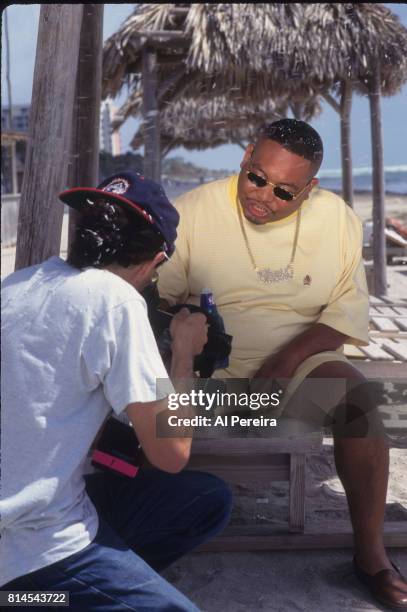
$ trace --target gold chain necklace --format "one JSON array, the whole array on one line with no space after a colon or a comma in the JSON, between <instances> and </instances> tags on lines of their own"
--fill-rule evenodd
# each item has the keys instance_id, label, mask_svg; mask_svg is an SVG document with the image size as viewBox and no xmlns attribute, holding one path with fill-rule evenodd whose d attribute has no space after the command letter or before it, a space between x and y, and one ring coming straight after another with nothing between
<instances>
[{"instance_id":1,"label":"gold chain necklace","mask_svg":"<svg viewBox=\"0 0 407 612\"><path fill-rule=\"evenodd\" d=\"M281 268L277 270L273 270L268 267L260 268L256 265L252 252L250 248L247 235L244 226L241 205L237 196L236 200L240 225L242 233L250 260L259 280L264 283L268 284L285 281L292 279L294 271L294 262L297 246L299 234L301 215L301 208L298 209L293 246L289 263L285 268Z\"/></svg>"}]
</instances>

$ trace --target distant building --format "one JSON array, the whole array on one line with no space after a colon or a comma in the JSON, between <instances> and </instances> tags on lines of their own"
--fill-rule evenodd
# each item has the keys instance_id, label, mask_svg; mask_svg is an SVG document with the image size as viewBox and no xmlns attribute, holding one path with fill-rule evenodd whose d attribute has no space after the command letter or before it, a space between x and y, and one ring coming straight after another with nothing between
<instances>
[{"instance_id":1,"label":"distant building","mask_svg":"<svg viewBox=\"0 0 407 612\"><path fill-rule=\"evenodd\" d=\"M100 122L100 150L106 151L114 156L121 154L121 144L119 131L112 132L111 130L112 122L115 116L117 110L110 101L103 101L101 105Z\"/></svg>"},{"instance_id":2,"label":"distant building","mask_svg":"<svg viewBox=\"0 0 407 612\"><path fill-rule=\"evenodd\" d=\"M103 150L115 156L121 154L121 144L119 131L111 133L111 124L117 110L110 101L103 101L101 104L100 119L100 150ZM12 105L12 122L11 131L16 132L28 133L29 125L30 105ZM1 125L2 131L6 130L10 130L9 121L9 111L8 107L2 107L1 114Z\"/></svg>"},{"instance_id":3,"label":"distant building","mask_svg":"<svg viewBox=\"0 0 407 612\"><path fill-rule=\"evenodd\" d=\"M2 131L7 129L11 131L18 132L28 132L30 109L30 105L12 105L12 124L10 128L9 121L9 107L2 107L1 114L1 127Z\"/></svg>"}]
</instances>

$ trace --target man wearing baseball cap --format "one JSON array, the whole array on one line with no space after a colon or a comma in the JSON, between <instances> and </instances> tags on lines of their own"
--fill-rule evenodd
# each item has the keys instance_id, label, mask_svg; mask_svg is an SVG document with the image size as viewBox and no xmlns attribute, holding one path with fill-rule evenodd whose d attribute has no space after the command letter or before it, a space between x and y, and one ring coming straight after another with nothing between
<instances>
[{"instance_id":1,"label":"man wearing baseball cap","mask_svg":"<svg viewBox=\"0 0 407 612\"><path fill-rule=\"evenodd\" d=\"M193 360L207 342L206 317L183 310L174 317L170 328L172 339L171 381L164 367L147 317L146 303L139 292L151 282L158 268L173 253L179 217L160 185L129 171L108 178L96 188L74 188L60 194L60 200L79 211L75 236L66 262L55 256L43 263L14 272L2 283L2 366L3 418L0 578L1 590L70 592L70 610L196 610L195 606L157 573L222 529L230 517L231 493L223 481L206 473L182 471L189 458L192 437L157 437L156 420L168 411L168 395L178 390L179 381L193 378ZM134 478L125 478L110 472L84 473L87 455L96 436L112 410L115 416L126 415L153 469L140 469Z\"/></svg>"}]
</instances>

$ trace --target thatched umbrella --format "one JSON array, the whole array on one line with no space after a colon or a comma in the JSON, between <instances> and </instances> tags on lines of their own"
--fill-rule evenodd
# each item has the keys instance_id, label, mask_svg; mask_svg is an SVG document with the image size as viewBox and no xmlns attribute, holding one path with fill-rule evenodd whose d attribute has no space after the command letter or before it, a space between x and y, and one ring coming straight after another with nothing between
<instances>
[{"instance_id":1,"label":"thatched umbrella","mask_svg":"<svg viewBox=\"0 0 407 612\"><path fill-rule=\"evenodd\" d=\"M201 20L201 8L205 7L209 11L207 22L212 22L211 5L157 5L145 4L139 6L118 32L105 43L104 60L104 96L115 96L126 83L131 87L131 96L120 112L124 119L131 114L136 115L143 106L144 123L143 128L147 159L151 155L158 157L159 112L171 102L196 97L195 82L200 89L205 84L204 91L207 99L207 86L211 91L210 99L219 90L219 98L225 97L229 101L234 101L235 105L244 103L248 108L253 104L277 103L283 97L287 99L287 84L283 96L278 88L271 92L270 80L260 73L261 63L257 62L259 40L264 42L271 33L268 29L270 23L262 18L270 9L269 5L222 5L226 9L218 11L219 23L232 11L232 21L238 18L251 33L245 57L254 54L248 67L239 59L244 71L244 76L241 82L232 87L222 88L221 83L223 76L221 72L208 85L208 76L199 65L195 68L189 65L191 52L195 47L195 43L201 43L199 27L195 27L196 19ZM311 103L312 90L305 85L301 91L290 89L290 104L296 116L309 118L313 116L311 108L318 110L314 95ZM245 37L238 34L231 42L225 61L225 67L229 62L232 68L239 53L242 58L240 46ZM153 46L155 51L155 60L149 70L145 70ZM152 81L157 83L156 97L151 96ZM155 142L152 153L149 145L151 141ZM301 104L307 101L307 108L303 110ZM216 125L222 119L214 116ZM273 26L273 34L279 29ZM205 31L203 45L205 50ZM254 34L258 37L254 42ZM211 136L207 142L212 142Z\"/></svg>"},{"instance_id":2,"label":"thatched umbrella","mask_svg":"<svg viewBox=\"0 0 407 612\"><path fill-rule=\"evenodd\" d=\"M352 88L365 95L379 54L382 58L380 70L381 86L384 95L393 95L406 79L406 31L392 13L382 5L368 4L209 4L201 3L189 5L165 5L141 4L118 32L106 42L104 62L105 94L115 95L125 82L132 81L133 92L139 87L142 64L142 50L150 32L155 32L154 44L157 48L157 79L162 85L158 93L158 105L180 97L211 96L226 93L228 98L243 95L252 103L289 96L294 107L301 101L308 100L314 92L321 92L341 116L343 172L343 196L352 205L352 175L350 145L350 113ZM339 102L329 91L339 95Z\"/></svg>"},{"instance_id":3,"label":"thatched umbrella","mask_svg":"<svg viewBox=\"0 0 407 612\"><path fill-rule=\"evenodd\" d=\"M224 100L225 112L221 113L218 108L213 112L211 101L205 104L198 99L192 101L178 102L167 106L161 114L160 119L160 129L164 155L174 148L181 146L190 150L201 150L229 143L238 144L241 148L245 149L248 143L255 139L261 127L265 124L287 116L289 107L288 102L281 103L277 106L271 103L265 104L261 107L247 108L243 106L236 111ZM136 134L131 143L134 148L140 147L143 141L142 131L140 129ZM313 118L319 113L319 104L314 100L312 105L308 105ZM298 116L308 120L311 116L304 110L297 109Z\"/></svg>"},{"instance_id":4,"label":"thatched umbrella","mask_svg":"<svg viewBox=\"0 0 407 612\"><path fill-rule=\"evenodd\" d=\"M190 150L201 150L229 143L235 143L243 148L255 135L260 126L267 121L272 121L278 118L286 116L288 104L283 104L278 107L272 103L266 104L261 108L231 105L225 98L214 98L212 99L200 99L181 101L166 104L160 114L161 153L163 157L171 150L177 147L182 146ZM144 142L142 125L135 135L131 143L132 148L139 148Z\"/></svg>"},{"instance_id":5,"label":"thatched umbrella","mask_svg":"<svg viewBox=\"0 0 407 612\"><path fill-rule=\"evenodd\" d=\"M234 143L244 148L256 135L260 127L264 124L278 119L287 116L289 108L289 100L280 100L276 103L269 99L260 104L249 104L244 100L228 100L225 96L219 97L180 100L163 105L160 111L161 152L163 157L172 149L181 146L191 150L195 149L201 150L229 143ZM119 111L113 126L117 130L129 115L139 116L141 109L141 93L137 92L130 97ZM317 99L310 99L307 103L293 110L306 120L316 116L320 113L321 109ZM144 142L143 126L139 127L130 145L136 149L142 146Z\"/></svg>"},{"instance_id":6,"label":"thatched umbrella","mask_svg":"<svg viewBox=\"0 0 407 612\"><path fill-rule=\"evenodd\" d=\"M384 190L380 117L380 91L385 95L393 95L407 79L407 31L389 9L379 4L213 4L201 3L188 5L140 5L125 26L107 42L105 57L106 91L114 95L133 72L140 72L143 44L155 45L158 64L156 71L158 81L163 84L158 96L163 102L176 82L176 95L186 97L227 95L229 99L243 95L250 102L260 102L268 97L277 98L289 96L294 104L318 93L324 94L341 114L342 153L345 198L351 203L351 167L349 121L352 89L370 97L372 124L375 241L376 267L376 293L385 293ZM168 77L168 66L178 61L178 69ZM331 95L331 91L341 94L339 102ZM132 86L136 86L140 78L135 78Z\"/></svg>"}]
</instances>

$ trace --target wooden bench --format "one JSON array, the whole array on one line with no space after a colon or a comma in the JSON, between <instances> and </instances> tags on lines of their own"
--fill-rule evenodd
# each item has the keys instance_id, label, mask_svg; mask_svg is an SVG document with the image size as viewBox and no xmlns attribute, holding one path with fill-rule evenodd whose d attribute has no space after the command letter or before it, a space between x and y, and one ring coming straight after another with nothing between
<instances>
[{"instance_id":1,"label":"wooden bench","mask_svg":"<svg viewBox=\"0 0 407 612\"><path fill-rule=\"evenodd\" d=\"M289 482L289 502L287 510L287 528L283 529L261 524L245 526L230 526L219 536L202 547L201 550L219 551L292 549L311 548L353 547L353 536L350 521L339 521L320 523L316 526L305 524L306 494L306 474L307 458L321 451L323 439L321 432L290 435L286 434L269 438L195 439L188 469L195 469L213 473L231 484L241 484L257 482L269 485L274 482ZM385 525L385 546L402 547L407 546L407 522L392 522ZM280 417L279 424L284 421Z\"/></svg>"},{"instance_id":2,"label":"wooden bench","mask_svg":"<svg viewBox=\"0 0 407 612\"><path fill-rule=\"evenodd\" d=\"M357 347L345 344L345 353L359 368L359 364L374 362L380 362L380 373L376 376L386 376L386 372L391 372L393 365L407 362L407 300L400 299L397 302L387 297L379 297L370 296L370 304L369 311L370 321L369 330L370 344L365 347ZM404 365L404 376L406 376L407 365Z\"/></svg>"},{"instance_id":3,"label":"wooden bench","mask_svg":"<svg viewBox=\"0 0 407 612\"><path fill-rule=\"evenodd\" d=\"M350 521L338 521L309 525L305 524L305 511L306 497L305 492L307 456L321 452L323 440L322 431L310 431L304 423L280 417L275 435L254 437L212 439L195 437L188 469L197 469L214 473L233 485L256 481L266 483L289 481L289 501L287 511L287 529L276 529L268 525L230 526L219 536L200 548L207 551L228 550L314 549L353 546L353 537ZM406 356L404 352L404 318L407 302L389 305L387 299L371 298L372 327L371 332L372 344L361 348L349 347L351 362L368 378L376 378L396 381L407 377ZM384 533L385 545L391 547L407 547L407 521L398 522L393 521L385 525ZM397 331L389 338L376 322L381 317L396 321ZM393 313L380 311L379 308L391 308ZM391 339L392 343L382 342Z\"/></svg>"},{"instance_id":4,"label":"wooden bench","mask_svg":"<svg viewBox=\"0 0 407 612\"><path fill-rule=\"evenodd\" d=\"M297 540L296 535L304 534L305 526L305 503L306 457L312 453L318 453L322 447L322 432L313 432L294 435L284 434L279 424L279 435L264 438L260 437L209 439L195 438L188 469L197 469L216 474L230 484L242 484L253 481L269 484L274 481L289 481L288 535L271 533L268 527L260 525L248 528L250 533L242 533L240 528L229 527L217 538L204 546L201 550L252 550L264 548L279 548L283 542L290 542L292 547Z\"/></svg>"}]
</instances>

